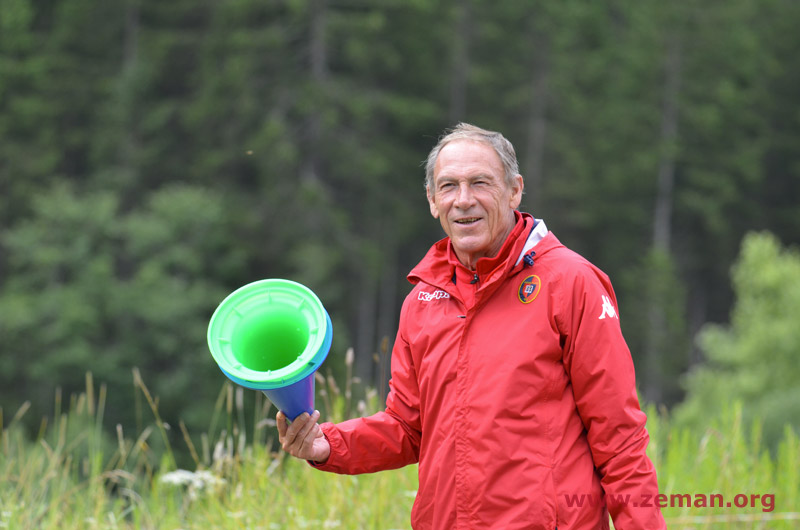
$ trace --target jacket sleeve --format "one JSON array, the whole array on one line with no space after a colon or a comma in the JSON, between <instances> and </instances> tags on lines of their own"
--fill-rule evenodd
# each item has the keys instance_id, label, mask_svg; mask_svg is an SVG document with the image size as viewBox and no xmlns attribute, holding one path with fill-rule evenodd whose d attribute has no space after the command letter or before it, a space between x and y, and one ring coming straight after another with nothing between
<instances>
[{"instance_id":1,"label":"jacket sleeve","mask_svg":"<svg viewBox=\"0 0 800 530\"><path fill-rule=\"evenodd\" d=\"M311 464L318 469L343 474L353 474L368 473L397 468L418 462L421 433L419 406L419 391L409 346L402 336L402 316L400 328L392 352L390 389L386 403L386 409L371 416L353 419L336 424L324 423L321 427L331 446L331 453L325 464Z\"/></svg>"},{"instance_id":2,"label":"jacket sleeve","mask_svg":"<svg viewBox=\"0 0 800 530\"><path fill-rule=\"evenodd\" d=\"M641 411L636 391L635 374L630 352L623 338L618 317L616 298L608 276L587 263L577 271L575 277L564 283L572 285L571 293L562 297L562 303L567 304L559 313L565 318L566 341L564 345L564 364L570 378L578 411L585 428L595 467L599 470L608 508L617 530L667 528L656 502L658 487L655 468L646 453L649 437L646 427L646 415Z\"/></svg>"}]
</instances>

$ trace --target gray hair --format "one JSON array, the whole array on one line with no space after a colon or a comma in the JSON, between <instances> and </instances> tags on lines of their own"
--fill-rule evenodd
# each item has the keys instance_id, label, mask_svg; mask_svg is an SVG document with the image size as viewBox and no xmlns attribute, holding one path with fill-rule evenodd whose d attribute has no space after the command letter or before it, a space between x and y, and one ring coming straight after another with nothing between
<instances>
[{"instance_id":1,"label":"gray hair","mask_svg":"<svg viewBox=\"0 0 800 530\"><path fill-rule=\"evenodd\" d=\"M447 131L433 148L426 159L425 168L425 186L434 196L433 178L434 168L439 154L443 147L449 143L458 140L470 140L484 143L492 147L498 155L503 166L506 184L512 187L514 177L519 174L519 166L513 146L501 133L487 130L467 123L462 122Z\"/></svg>"}]
</instances>

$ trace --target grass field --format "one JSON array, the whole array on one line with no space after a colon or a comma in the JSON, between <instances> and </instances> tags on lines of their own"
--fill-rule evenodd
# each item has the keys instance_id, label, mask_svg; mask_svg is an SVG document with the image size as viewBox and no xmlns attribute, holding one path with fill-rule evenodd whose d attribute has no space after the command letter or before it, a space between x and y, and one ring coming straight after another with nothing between
<instances>
[{"instance_id":1,"label":"grass field","mask_svg":"<svg viewBox=\"0 0 800 530\"><path fill-rule=\"evenodd\" d=\"M185 447L172 448L166 425L159 417L157 405L136 371L133 382L150 405L153 422L132 438L119 430L114 441L101 428L106 388L96 390L89 374L85 391L63 406L57 397L55 417L43 420L38 437L31 441L19 424L27 409L25 405L9 417L0 416L0 529L237 529L330 528L353 529L409 529L409 514L417 486L416 467L355 477L324 474L271 449L276 433L269 404L259 396L254 417L244 418L240 389L226 384L220 393L208 431L195 439L180 425ZM671 429L665 414L649 409L650 454L658 470L662 499L650 501L661 503L669 528L798 528L800 516L800 442L788 427L778 450L771 452L761 446L758 426L742 425L739 409L734 405L724 419L697 433ZM376 392L359 404L350 403L350 384L341 392L332 379L319 377L321 401L332 417L368 413L377 408ZM191 454L192 469L178 469L174 453L179 450ZM695 506L714 495L733 505L721 507Z\"/></svg>"}]
</instances>

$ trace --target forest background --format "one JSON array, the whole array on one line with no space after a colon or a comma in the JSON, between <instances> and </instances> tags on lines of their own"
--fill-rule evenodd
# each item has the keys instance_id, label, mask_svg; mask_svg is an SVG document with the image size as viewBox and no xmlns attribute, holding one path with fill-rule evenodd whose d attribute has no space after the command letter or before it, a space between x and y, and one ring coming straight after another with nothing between
<instances>
[{"instance_id":1,"label":"forest background","mask_svg":"<svg viewBox=\"0 0 800 530\"><path fill-rule=\"evenodd\" d=\"M411 289L404 276L442 234L425 201L421 163L444 129L464 120L505 134L515 145L527 186L521 209L544 219L562 241L608 272L617 292L623 330L631 348L642 398L690 426L704 424L733 399L742 399L745 418L763 420L766 441L777 442L785 425L800 425L797 315L800 311L800 221L800 3L790 0L488 2L412 0L103 0L0 0L0 410L6 421L24 405L29 432L34 435L62 398L85 389L87 372L108 389L102 422L108 431L141 432L147 407L137 382L145 381L166 425L184 424L190 436L205 429L224 381L204 342L208 318L229 292L256 279L280 277L304 283L317 293L334 321L334 346L322 372L343 378L347 350L353 348L355 393L387 388L387 361L403 297Z\"/></svg>"}]
</instances>

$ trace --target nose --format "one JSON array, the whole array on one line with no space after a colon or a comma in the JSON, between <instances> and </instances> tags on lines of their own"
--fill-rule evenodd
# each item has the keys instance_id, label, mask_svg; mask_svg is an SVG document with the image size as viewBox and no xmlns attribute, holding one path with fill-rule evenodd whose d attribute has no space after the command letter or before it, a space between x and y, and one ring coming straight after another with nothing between
<instances>
[{"instance_id":1,"label":"nose","mask_svg":"<svg viewBox=\"0 0 800 530\"><path fill-rule=\"evenodd\" d=\"M475 201L475 199L469 184L470 183L462 182L460 184L455 198L454 205L455 206L460 209L467 209L473 205Z\"/></svg>"}]
</instances>

